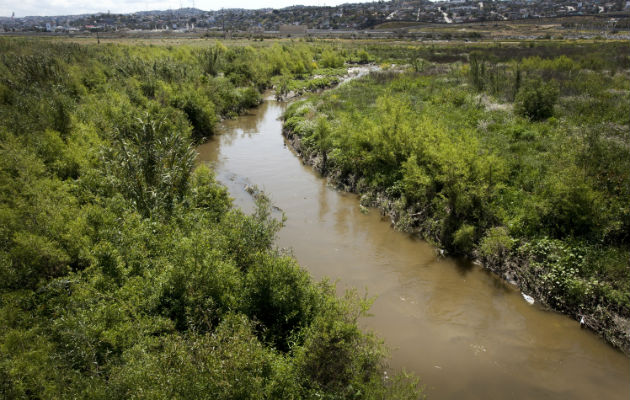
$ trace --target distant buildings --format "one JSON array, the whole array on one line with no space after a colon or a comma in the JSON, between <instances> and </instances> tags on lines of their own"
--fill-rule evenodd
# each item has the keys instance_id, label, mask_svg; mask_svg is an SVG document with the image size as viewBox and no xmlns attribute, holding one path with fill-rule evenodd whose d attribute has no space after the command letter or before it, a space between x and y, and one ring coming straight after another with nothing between
<instances>
[{"instance_id":1,"label":"distant buildings","mask_svg":"<svg viewBox=\"0 0 630 400\"><path fill-rule=\"evenodd\" d=\"M81 30L85 31L148 30L188 30L249 32L253 30L276 31L288 35L304 35L307 27L317 30L366 30L384 23L456 23L498 21L534 18L614 14L613 17L630 20L630 0L507 0L503 1L463 0L448 0L435 3L427 0L397 0L393 1L345 4L338 7L314 7L296 6L279 9L261 9L257 10L229 9L207 11L191 8L172 10L137 12L132 14L115 14L105 13L55 17L30 17L18 18L0 17L0 28L5 31L64 31ZM616 24L618 28L624 29L628 22ZM617 14L626 12L626 16Z\"/></svg>"}]
</instances>

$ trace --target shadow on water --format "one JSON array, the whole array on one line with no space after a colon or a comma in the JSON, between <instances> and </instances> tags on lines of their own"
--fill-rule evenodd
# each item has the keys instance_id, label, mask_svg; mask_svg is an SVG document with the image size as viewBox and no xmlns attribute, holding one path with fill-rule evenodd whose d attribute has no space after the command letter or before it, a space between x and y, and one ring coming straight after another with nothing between
<instances>
[{"instance_id":1,"label":"shadow on water","mask_svg":"<svg viewBox=\"0 0 630 400\"><path fill-rule=\"evenodd\" d=\"M467 276L475 267L475 265L469 260L468 260L464 258L459 257L455 258L452 258L455 269L458 273L459 274L463 277Z\"/></svg>"},{"instance_id":2,"label":"shadow on water","mask_svg":"<svg viewBox=\"0 0 630 400\"><path fill-rule=\"evenodd\" d=\"M498 277L494 273L487 269L481 269L487 275L493 286L493 288L504 293L511 292L518 289L514 286L502 279Z\"/></svg>"}]
</instances>

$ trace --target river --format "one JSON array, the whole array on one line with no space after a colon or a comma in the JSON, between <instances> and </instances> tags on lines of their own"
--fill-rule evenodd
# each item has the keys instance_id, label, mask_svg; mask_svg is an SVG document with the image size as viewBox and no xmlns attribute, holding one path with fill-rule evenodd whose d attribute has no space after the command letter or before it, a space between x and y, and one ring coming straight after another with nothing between
<instances>
[{"instance_id":1,"label":"river","mask_svg":"<svg viewBox=\"0 0 630 400\"><path fill-rule=\"evenodd\" d=\"M253 210L253 200L245 190L246 185L258 185L289 218L276 241L280 247L290 248L301 265L317 280L326 277L339 281L339 288L355 288L377 298L371 310L372 316L361 321L362 326L379 334L391 350L390 369L414 372L420 377L430 399L630 399L630 360L591 332L579 328L579 323L565 316L529 305L517 290L482 268L463 260L439 257L435 249L425 242L406 234L394 231L375 209L364 215L360 211L357 196L334 190L287 147L281 132L282 123L279 119L286 105L267 98L261 106L244 116L222 123L219 133L208 142L198 147L199 161L213 166L219 181L226 185L236 205L247 211Z\"/></svg>"}]
</instances>

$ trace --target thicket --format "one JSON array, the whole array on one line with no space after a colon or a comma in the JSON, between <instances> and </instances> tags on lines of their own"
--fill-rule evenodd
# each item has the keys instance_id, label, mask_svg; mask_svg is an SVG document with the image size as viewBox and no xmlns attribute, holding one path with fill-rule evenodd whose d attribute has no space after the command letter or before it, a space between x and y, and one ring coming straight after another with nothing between
<instances>
[{"instance_id":1,"label":"thicket","mask_svg":"<svg viewBox=\"0 0 630 400\"><path fill-rule=\"evenodd\" d=\"M378 72L327 93L293 104L285 114L285 130L298 137L305 156L314 159L319 169L352 190L362 193L365 204L384 205L397 220L398 228L417 232L453 253L479 257L500 270L508 264L516 267L521 286L554 308L575 315L589 315L591 326L608 336L610 341L630 352L630 337L621 320L630 316L630 66L612 64L628 54L628 45L615 43L599 44L607 55L594 65L590 57L576 51L584 46L566 44L557 57L536 56L505 59L500 51L494 59L474 46L465 55L466 63L438 64L420 60L414 48L406 49L411 68L407 73ZM449 53L449 44L438 50ZM621 45L625 52L615 54Z\"/></svg>"},{"instance_id":2,"label":"thicket","mask_svg":"<svg viewBox=\"0 0 630 400\"><path fill-rule=\"evenodd\" d=\"M592 70L611 70L615 71L630 68L630 56L627 51L627 44L623 41L562 41L530 41L463 43L453 42L438 44L420 44L405 42L396 42L384 44L377 41L365 43L364 48L373 57L381 61L397 63L408 62L410 58L417 57L436 63L442 64L459 62L468 63L471 54L477 53L481 58L501 63L516 61L534 57L546 60L552 60L559 57L564 56ZM349 51L355 44L346 44Z\"/></svg>"},{"instance_id":3,"label":"thicket","mask_svg":"<svg viewBox=\"0 0 630 400\"><path fill-rule=\"evenodd\" d=\"M370 301L351 293L339 299L331 283L314 284L293 258L274 248L274 236L283 223L271 217L269 204L262 195L255 213L247 216L232 206L226 190L217 183L207 167L194 168L194 140L211 135L218 120L256 104L273 77L284 74L293 79L314 69L321 49L306 46L228 47L218 44L205 48L67 44L53 41L1 39L0 50L0 327L0 398L152 398L206 398L219 399L276 398L375 399L418 397L414 379L385 377L384 344L357 328L357 319L366 312Z\"/></svg>"}]
</instances>

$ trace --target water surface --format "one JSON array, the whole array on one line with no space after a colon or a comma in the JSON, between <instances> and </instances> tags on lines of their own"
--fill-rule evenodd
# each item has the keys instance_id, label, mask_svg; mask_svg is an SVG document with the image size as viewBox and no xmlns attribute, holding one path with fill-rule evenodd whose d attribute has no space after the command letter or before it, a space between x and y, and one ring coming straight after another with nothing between
<instances>
[{"instance_id":1,"label":"water surface","mask_svg":"<svg viewBox=\"0 0 630 400\"><path fill-rule=\"evenodd\" d=\"M326 277L339 281L340 287L352 287L378 297L371 310L373 316L362 321L363 326L378 333L392 350L390 366L395 370L406 369L420 376L430 399L630 399L630 360L590 332L580 329L577 322L560 314L544 311L525 302L518 291L482 268L465 261L439 257L434 248L425 242L396 231L373 209L367 215L360 213L357 196L334 190L287 147L281 133L281 115L286 105L267 99L262 105L245 116L223 123L219 134L198 149L200 162L209 163L215 170L219 181L227 186L238 207L250 212L253 208L252 198L244 189L246 185L256 185L268 194L274 205L282 209L288 218L286 226L279 234L278 246L292 248L300 264L317 280Z\"/></svg>"}]
</instances>

